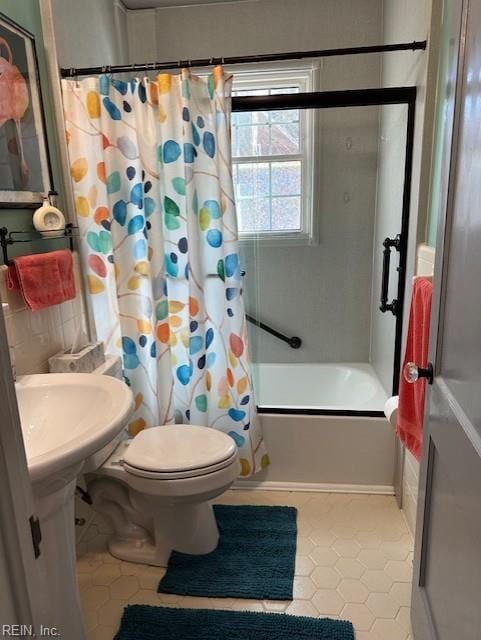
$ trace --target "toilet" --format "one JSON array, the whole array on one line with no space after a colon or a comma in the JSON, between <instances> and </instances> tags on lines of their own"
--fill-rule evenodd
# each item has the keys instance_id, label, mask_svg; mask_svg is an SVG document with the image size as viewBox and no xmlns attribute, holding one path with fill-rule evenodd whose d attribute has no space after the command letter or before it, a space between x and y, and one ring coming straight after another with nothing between
<instances>
[{"instance_id":1,"label":"toilet","mask_svg":"<svg viewBox=\"0 0 481 640\"><path fill-rule=\"evenodd\" d=\"M98 469L88 476L87 485L94 509L111 520L114 531L108 543L108 548L113 557L132 562L165 567L173 550L189 554L208 554L217 547L219 534L212 506L209 501L224 493L239 475L239 464L236 444L230 436L211 428L191 425L167 425L145 429L131 439L119 442L114 450Z\"/></svg>"}]
</instances>

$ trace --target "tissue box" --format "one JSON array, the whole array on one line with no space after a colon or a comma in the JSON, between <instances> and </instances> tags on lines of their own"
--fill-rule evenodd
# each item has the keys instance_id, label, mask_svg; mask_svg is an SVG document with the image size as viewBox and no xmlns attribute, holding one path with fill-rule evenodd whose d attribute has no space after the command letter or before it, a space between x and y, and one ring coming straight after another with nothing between
<instances>
[{"instance_id":1,"label":"tissue box","mask_svg":"<svg viewBox=\"0 0 481 640\"><path fill-rule=\"evenodd\" d=\"M69 350L56 354L48 359L50 373L91 373L105 362L103 343L99 342L85 346L76 353L71 353Z\"/></svg>"}]
</instances>

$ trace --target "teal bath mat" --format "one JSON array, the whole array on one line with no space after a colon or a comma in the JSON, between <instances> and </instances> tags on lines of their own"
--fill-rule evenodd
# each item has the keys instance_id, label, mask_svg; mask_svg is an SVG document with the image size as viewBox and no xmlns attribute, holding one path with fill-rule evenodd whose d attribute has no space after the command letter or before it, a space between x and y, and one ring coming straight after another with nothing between
<instances>
[{"instance_id":1,"label":"teal bath mat","mask_svg":"<svg viewBox=\"0 0 481 640\"><path fill-rule=\"evenodd\" d=\"M269 640L355 640L351 622L327 619L319 619L281 614L273 614L216 610L171 608L157 607L145 605L131 605L124 610L120 629L113 640Z\"/></svg>"},{"instance_id":2,"label":"teal bath mat","mask_svg":"<svg viewBox=\"0 0 481 640\"><path fill-rule=\"evenodd\" d=\"M158 592L207 597L232 597L254 599L287 600L292 599L296 549L297 529L296 522L297 510L291 507L214 505L214 510L220 534L219 544L216 550L207 555L191 555L175 552L171 555L167 571L158 588Z\"/></svg>"}]
</instances>

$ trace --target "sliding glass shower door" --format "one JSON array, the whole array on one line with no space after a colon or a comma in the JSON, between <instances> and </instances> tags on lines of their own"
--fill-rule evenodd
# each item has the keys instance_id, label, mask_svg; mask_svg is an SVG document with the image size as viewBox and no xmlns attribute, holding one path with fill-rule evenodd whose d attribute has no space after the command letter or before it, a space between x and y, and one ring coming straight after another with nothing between
<instances>
[{"instance_id":1,"label":"sliding glass shower door","mask_svg":"<svg viewBox=\"0 0 481 640\"><path fill-rule=\"evenodd\" d=\"M234 178L241 237L241 252L247 313L250 317L249 335L258 404L261 410L283 412L356 413L379 416L387 397L397 388L400 354L409 204L413 95L406 93L403 103L383 104L390 93L377 95L365 106L361 92L342 92L350 105L355 94L361 105L233 113Z\"/></svg>"}]
</instances>

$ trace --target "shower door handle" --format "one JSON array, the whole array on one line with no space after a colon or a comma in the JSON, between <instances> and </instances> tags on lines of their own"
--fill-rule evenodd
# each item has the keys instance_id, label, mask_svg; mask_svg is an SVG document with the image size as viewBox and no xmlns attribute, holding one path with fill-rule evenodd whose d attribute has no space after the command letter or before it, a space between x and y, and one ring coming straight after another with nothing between
<instances>
[{"instance_id":1,"label":"shower door handle","mask_svg":"<svg viewBox=\"0 0 481 640\"><path fill-rule=\"evenodd\" d=\"M390 303L388 302L389 296L389 283L390 269L391 247L395 248L398 252L400 251L401 239L400 235L398 235L394 238L386 238L383 242L383 261L381 287L381 299L380 310L384 313L390 310L393 315L397 315L398 309L398 299L393 299Z\"/></svg>"}]
</instances>

